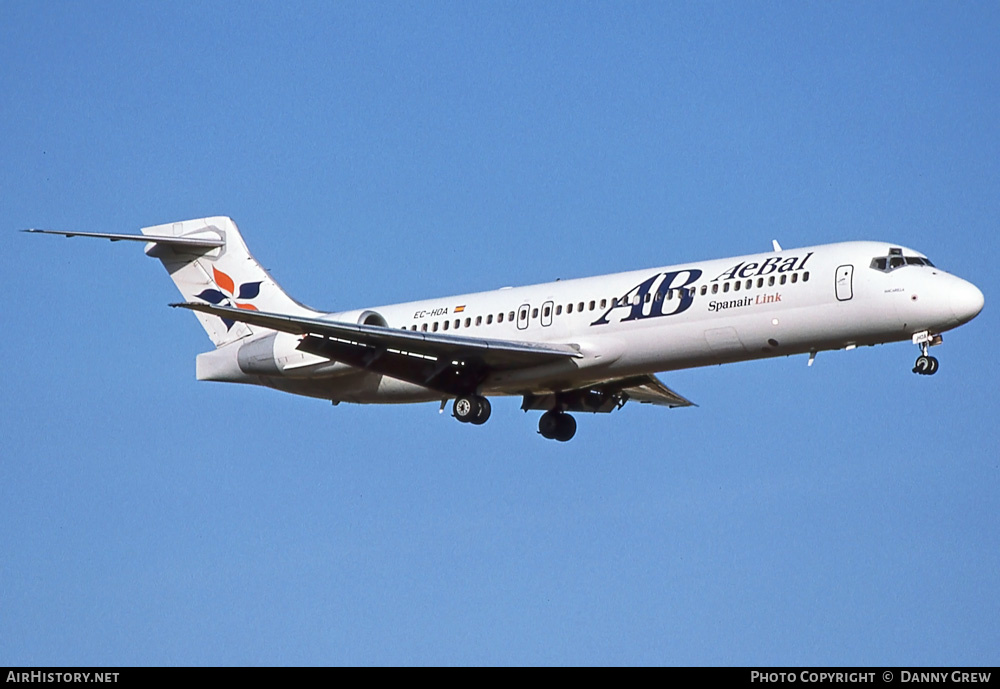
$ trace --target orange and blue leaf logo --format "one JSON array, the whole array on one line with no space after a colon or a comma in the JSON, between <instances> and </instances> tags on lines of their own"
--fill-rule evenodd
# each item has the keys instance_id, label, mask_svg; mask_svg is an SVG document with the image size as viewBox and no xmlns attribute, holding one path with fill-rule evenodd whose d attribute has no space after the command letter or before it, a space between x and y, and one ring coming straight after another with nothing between
<instances>
[{"instance_id":1,"label":"orange and blue leaf logo","mask_svg":"<svg viewBox=\"0 0 1000 689\"><path fill-rule=\"evenodd\" d=\"M238 292L234 281L229 275L219 270L213 266L213 278L218 289L208 288L195 296L214 305L233 306L240 309L255 311L259 310L253 305L245 302L259 296L261 281L244 283L239 286ZM232 319L222 318L228 330L236 323Z\"/></svg>"}]
</instances>

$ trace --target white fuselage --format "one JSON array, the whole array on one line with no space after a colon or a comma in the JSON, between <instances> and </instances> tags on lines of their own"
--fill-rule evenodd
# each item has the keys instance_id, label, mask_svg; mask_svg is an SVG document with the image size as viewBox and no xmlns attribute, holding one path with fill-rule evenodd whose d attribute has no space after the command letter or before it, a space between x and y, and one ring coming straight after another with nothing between
<instances>
[{"instance_id":1,"label":"white fuselage","mask_svg":"<svg viewBox=\"0 0 1000 689\"><path fill-rule=\"evenodd\" d=\"M521 342L571 344L584 356L538 367L492 374L479 388L483 395L526 394L571 388L613 378L745 360L908 340L919 332L940 333L970 320L982 309L983 295L974 285L930 265L921 253L883 242L857 241L676 265L582 279L576 279L326 314L329 321L382 325L413 331ZM279 332L271 348L273 363L265 375L218 375L223 349L199 356L199 378L263 384L296 393L349 402L413 402L442 399L441 392L297 351L298 336Z\"/></svg>"}]
</instances>

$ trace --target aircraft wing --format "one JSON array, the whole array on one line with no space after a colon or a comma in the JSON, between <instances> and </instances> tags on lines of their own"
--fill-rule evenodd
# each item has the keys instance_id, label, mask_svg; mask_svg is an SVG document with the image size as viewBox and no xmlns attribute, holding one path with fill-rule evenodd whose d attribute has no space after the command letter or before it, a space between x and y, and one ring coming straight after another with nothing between
<instances>
[{"instance_id":1,"label":"aircraft wing","mask_svg":"<svg viewBox=\"0 0 1000 689\"><path fill-rule=\"evenodd\" d=\"M673 408L696 405L672 390L664 384L653 374L618 381L622 386L621 391L628 395L628 399L647 404L651 404Z\"/></svg>"},{"instance_id":2,"label":"aircraft wing","mask_svg":"<svg viewBox=\"0 0 1000 689\"><path fill-rule=\"evenodd\" d=\"M447 392L458 391L471 380L482 379L491 371L538 366L584 356L576 346L563 344L522 342L420 332L372 325L355 324L192 302L171 305L269 329L304 336L299 349L367 370L382 373ZM579 408L588 411L608 411L628 400L674 408L695 405L650 374L602 381L580 390L564 391L563 400L580 398ZM526 395L523 408L554 408L555 393ZM587 397L587 393L598 393L597 397Z\"/></svg>"},{"instance_id":3,"label":"aircraft wing","mask_svg":"<svg viewBox=\"0 0 1000 689\"><path fill-rule=\"evenodd\" d=\"M378 360L406 357L448 363L461 362L463 366L486 367L492 370L533 366L584 356L576 347L560 344L540 344L420 332L373 325L355 324L190 302L171 305L283 332L307 336L300 349L371 370L399 376L399 366L379 365Z\"/></svg>"},{"instance_id":4,"label":"aircraft wing","mask_svg":"<svg viewBox=\"0 0 1000 689\"><path fill-rule=\"evenodd\" d=\"M664 385L655 375L650 374L621 378L616 378L594 381L580 388L525 394L522 405L523 410L533 409L546 411L555 408L560 408L566 411L578 411L596 413L608 413L622 406L629 400L673 408L677 407L698 406Z\"/></svg>"}]
</instances>

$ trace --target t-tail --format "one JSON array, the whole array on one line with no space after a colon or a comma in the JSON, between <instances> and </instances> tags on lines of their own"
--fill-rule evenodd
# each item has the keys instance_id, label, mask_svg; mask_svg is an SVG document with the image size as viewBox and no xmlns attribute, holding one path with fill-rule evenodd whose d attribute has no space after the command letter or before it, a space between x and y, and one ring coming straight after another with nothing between
<instances>
[{"instance_id":1,"label":"t-tail","mask_svg":"<svg viewBox=\"0 0 1000 689\"><path fill-rule=\"evenodd\" d=\"M27 231L68 236L87 236L119 241L128 240L146 242L145 253L161 261L186 302L203 303L254 311L266 311L298 316L315 316L319 314L290 298L249 252L234 221L230 217L217 216L141 228L142 235L36 230ZM251 335L255 326L210 314L195 312L196 316L214 344L218 347Z\"/></svg>"},{"instance_id":2,"label":"t-tail","mask_svg":"<svg viewBox=\"0 0 1000 689\"><path fill-rule=\"evenodd\" d=\"M250 253L232 218L218 216L142 228L143 235L197 239L220 239L223 245L206 251L196 247L159 243L147 245L146 254L160 259L186 302L201 302L253 311L265 311L307 316L316 313L290 298ZM216 347L242 338L252 333L252 326L217 316L194 312Z\"/></svg>"}]
</instances>

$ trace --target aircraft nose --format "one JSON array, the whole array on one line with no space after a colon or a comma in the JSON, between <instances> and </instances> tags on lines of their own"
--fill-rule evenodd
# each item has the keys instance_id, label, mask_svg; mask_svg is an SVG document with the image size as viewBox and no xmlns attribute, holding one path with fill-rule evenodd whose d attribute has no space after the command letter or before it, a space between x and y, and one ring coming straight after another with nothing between
<instances>
[{"instance_id":1,"label":"aircraft nose","mask_svg":"<svg viewBox=\"0 0 1000 689\"><path fill-rule=\"evenodd\" d=\"M949 299L952 312L955 317L961 324L971 320L980 313L984 305L984 295L976 286L969 282L961 280L950 291Z\"/></svg>"}]
</instances>

